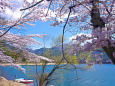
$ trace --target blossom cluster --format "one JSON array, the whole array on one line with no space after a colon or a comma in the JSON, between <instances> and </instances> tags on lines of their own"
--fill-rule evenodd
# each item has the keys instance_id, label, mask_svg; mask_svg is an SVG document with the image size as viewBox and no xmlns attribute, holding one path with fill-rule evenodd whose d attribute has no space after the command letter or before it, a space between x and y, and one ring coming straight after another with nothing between
<instances>
[{"instance_id":1,"label":"blossom cluster","mask_svg":"<svg viewBox=\"0 0 115 86\"><path fill-rule=\"evenodd\" d=\"M92 0L41 0L41 3L34 5L40 1L36 0L31 0L31 2L28 0L18 0L18 2L22 2L20 4L20 6L13 2L10 1L12 0L1 0L0 7L0 12L5 14L9 10L11 14L12 10L14 13L17 12L20 14L18 18L12 19L4 18L1 13L1 16L0 25L4 25L3 26L1 29L7 28L5 27L15 25L16 28L19 28L19 26L24 26L24 24L28 24L28 22L34 22L38 20L44 21L53 21L53 22L52 26L56 26L65 23L68 17L69 12L71 7L71 12L68 23L67 21L67 24L73 25L74 24L76 25L76 29L78 29L82 31L83 32L87 30L91 30L91 35L90 37L86 35L77 35L76 38L77 41L76 46L76 50L83 50L87 51L90 50L94 50L101 47L102 48L113 48L115 51L115 0L108 0L110 1L104 0L95 0L99 6L98 7L100 14L99 12L99 16L105 24L103 28L102 27L98 27L94 28L92 25L91 20L92 2ZM19 40L23 43L19 44L19 45L23 46L27 44L29 40L28 37L25 38L18 35L16 36L19 38L15 38ZM7 37L5 38L1 38L5 40L6 39L9 41L13 41L18 43L18 41L15 41L15 39L10 39ZM13 45L18 46L16 43L13 43ZM113 51L112 52L113 54L111 55L115 56ZM22 41L21 39L25 40L26 41ZM9 16L8 13L7 16ZM12 34L8 35L11 36L11 35ZM33 41L35 42L34 39ZM91 41L86 41L89 40ZM31 37L30 35L29 37ZM21 10L23 11L20 11Z\"/></svg>"}]
</instances>

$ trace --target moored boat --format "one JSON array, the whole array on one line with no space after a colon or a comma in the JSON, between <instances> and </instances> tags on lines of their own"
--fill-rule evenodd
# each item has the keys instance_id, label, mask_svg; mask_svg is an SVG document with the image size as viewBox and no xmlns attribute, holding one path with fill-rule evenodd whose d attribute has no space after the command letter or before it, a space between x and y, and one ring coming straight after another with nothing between
<instances>
[{"instance_id":1,"label":"moored boat","mask_svg":"<svg viewBox=\"0 0 115 86\"><path fill-rule=\"evenodd\" d=\"M16 82L28 84L30 83L34 83L34 81L33 80L29 80L22 78L18 78L20 79L15 79Z\"/></svg>"}]
</instances>

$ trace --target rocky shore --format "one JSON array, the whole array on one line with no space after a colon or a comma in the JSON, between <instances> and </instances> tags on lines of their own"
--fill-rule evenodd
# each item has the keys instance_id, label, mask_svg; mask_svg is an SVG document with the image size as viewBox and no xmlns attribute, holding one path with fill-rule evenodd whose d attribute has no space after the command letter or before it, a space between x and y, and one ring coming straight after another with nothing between
<instances>
[{"instance_id":1,"label":"rocky shore","mask_svg":"<svg viewBox=\"0 0 115 86\"><path fill-rule=\"evenodd\" d=\"M27 86L27 85L13 81L5 79L5 78L0 76L0 86Z\"/></svg>"}]
</instances>

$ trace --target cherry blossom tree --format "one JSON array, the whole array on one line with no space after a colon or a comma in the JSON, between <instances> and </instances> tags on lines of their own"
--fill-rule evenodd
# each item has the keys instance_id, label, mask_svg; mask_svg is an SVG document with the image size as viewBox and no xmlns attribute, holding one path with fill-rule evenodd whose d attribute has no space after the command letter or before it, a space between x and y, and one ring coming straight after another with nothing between
<instances>
[{"instance_id":1,"label":"cherry blossom tree","mask_svg":"<svg viewBox=\"0 0 115 86\"><path fill-rule=\"evenodd\" d=\"M29 46L41 44L38 41L33 38L33 37L37 37L41 38L47 34L41 34L43 35L38 34L34 34L22 36L19 34L14 34L10 32L9 33L10 29L19 29L20 29L20 28L25 26L25 24L32 25L34 25L30 23L37 21L36 20L40 19L43 15L42 16L43 12L39 13L40 15L41 13L41 17L38 17L33 15L34 13L38 14L38 12L36 11L38 10L34 11L34 9L25 11L20 11L21 8L27 6L31 5L29 4L31 3L27 1L29 0L16 0L18 1L12 0L0 0L0 42L4 42L8 44L9 45L10 45L23 51L23 56L25 56L25 58L31 60L29 61L35 60L39 62L41 58L42 59L46 61L50 62L54 61L45 57L39 56L38 56L25 50L25 48ZM20 66L13 63L14 61L14 59L10 56L5 55L4 52L5 52L2 48L1 46L0 48L0 62L7 62L12 64L12 66L16 67L21 70L24 71L24 69L20 67ZM40 8L38 9L42 11ZM33 3L36 1L31 2ZM43 20L45 20L44 18Z\"/></svg>"},{"instance_id":2,"label":"cherry blossom tree","mask_svg":"<svg viewBox=\"0 0 115 86\"><path fill-rule=\"evenodd\" d=\"M14 34L8 31L11 29L20 29L22 25L23 28L25 24L32 25L31 22L34 22L40 18L35 18L33 9L28 11L27 9L27 11L23 11L23 12L19 10L23 7L31 5L29 4L31 3L27 1L29 0L16 0L18 1L12 0L1 0L0 3L0 13L1 11L0 16L0 41L4 41L10 45L20 49L25 50L23 49L34 44L34 45L41 44L38 41L33 38L33 37L37 37L41 38L47 34L39 35L41 34L34 34L23 36L22 36L19 34ZM33 3L36 1L31 2ZM31 14L32 13L34 14Z\"/></svg>"},{"instance_id":3,"label":"cherry blossom tree","mask_svg":"<svg viewBox=\"0 0 115 86\"><path fill-rule=\"evenodd\" d=\"M88 30L92 31L90 32L91 36L90 37L84 34L82 35L77 35L76 38L73 39L76 40L76 47L75 47L77 51L89 51L94 50L98 48L103 48L114 64L115 64L115 20L114 21L115 13L115 1L113 0L108 1L106 0L18 0L16 1L21 3L19 4L18 5L15 1L11 0L1 0L0 3L0 14L1 18L0 21L0 25L2 30L5 30L5 32L0 35L2 36L8 32L11 28L20 28L20 26L24 27L25 24L27 24L31 25L31 22L34 22L38 20L47 21L53 21L52 26L56 26L61 24L64 25L63 30L63 37L67 25L72 26L70 25L75 25L76 29L79 29L82 33ZM18 17L14 17L16 16L12 15L16 13L18 13ZM10 13L12 14L8 14L8 12ZM4 17L8 16L7 17L7 18ZM62 41L63 43L63 38ZM91 41L86 41L89 40Z\"/></svg>"},{"instance_id":4,"label":"cherry blossom tree","mask_svg":"<svg viewBox=\"0 0 115 86\"><path fill-rule=\"evenodd\" d=\"M73 40L77 40L76 41L74 45L75 51L73 52L80 51L91 51L102 47L115 65L115 0L16 0L18 1L13 0L1 0L0 3L0 22L1 30L5 32L3 33L2 33L0 37L10 43L15 46L19 46L15 43L16 41L19 45L23 46L27 44L28 44L28 37L32 37L31 36L27 36L23 38L19 35L16 35L17 38L14 39L10 39L7 37L5 37L5 35L10 29L15 28L19 29L22 25L23 28L25 24L32 25L31 23L40 20L44 22L47 21L52 21L52 26L63 25L63 32L62 36L63 38L64 34L67 29L66 27L68 26L75 27L83 33L85 33L85 31L89 31L91 32L87 34L83 34L79 35L80 33L77 34ZM59 68L59 65L62 61L64 59L68 62L64 54L63 45L63 43L62 45L63 59L58 63L48 75L45 79L47 81L48 81L50 76L54 73L55 70ZM19 41L21 41L23 42L20 44ZM62 37L62 43L64 40ZM32 40L36 43L39 43L34 41L36 40ZM15 14L18 14L16 17ZM11 36L12 34L8 35ZM18 41L16 39L20 40ZM25 41L22 40L27 40Z\"/></svg>"},{"instance_id":5,"label":"cherry blossom tree","mask_svg":"<svg viewBox=\"0 0 115 86\"><path fill-rule=\"evenodd\" d=\"M98 48L103 48L104 50L110 58L115 65L115 59L114 55L115 51L115 30L114 19L115 15L114 11L115 9L115 5L114 7L115 1L113 0L108 1L106 0L45 0L37 1L33 0L31 3L25 6L21 9L21 11L25 11L29 10L30 12L32 9L36 9L32 12L32 14L27 17L29 17L33 15L33 12L35 16L37 14L35 13L39 13L43 14L35 17L38 17L35 19L41 19L39 20L45 21L49 20L53 21L53 26L59 25L65 23L64 28L64 30L66 26L71 24L71 25L75 24L77 29L81 28L79 29L83 32L87 30L91 30L91 37L87 37L86 35L77 36L76 39L80 44L87 40L91 40L91 42L86 42L83 47L82 45L82 50L88 51L90 50L94 50ZM76 47L77 51L79 48ZM40 10L41 9L43 10Z\"/></svg>"}]
</instances>

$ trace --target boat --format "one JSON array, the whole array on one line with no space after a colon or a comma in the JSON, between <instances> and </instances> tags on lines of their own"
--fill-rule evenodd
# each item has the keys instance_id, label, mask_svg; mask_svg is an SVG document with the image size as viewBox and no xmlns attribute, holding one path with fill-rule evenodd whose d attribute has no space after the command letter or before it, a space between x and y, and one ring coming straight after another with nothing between
<instances>
[{"instance_id":1,"label":"boat","mask_svg":"<svg viewBox=\"0 0 115 86\"><path fill-rule=\"evenodd\" d=\"M29 80L22 78L18 78L20 79L15 79L16 82L28 84L33 83L35 82L33 80Z\"/></svg>"}]
</instances>

